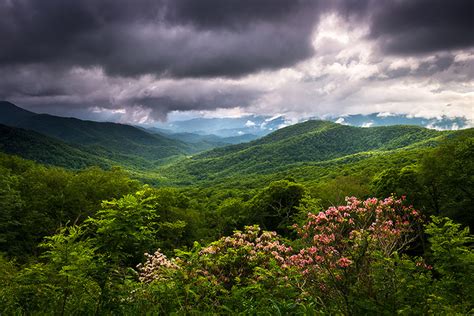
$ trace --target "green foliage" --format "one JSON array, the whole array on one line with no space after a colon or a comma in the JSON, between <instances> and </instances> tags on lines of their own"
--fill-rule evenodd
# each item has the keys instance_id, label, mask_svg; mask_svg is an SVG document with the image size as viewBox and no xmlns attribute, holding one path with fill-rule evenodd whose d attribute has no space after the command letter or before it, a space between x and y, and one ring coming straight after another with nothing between
<instances>
[{"instance_id":1,"label":"green foliage","mask_svg":"<svg viewBox=\"0 0 474 316\"><path fill-rule=\"evenodd\" d=\"M18 188L18 178L12 175L9 169L0 167L0 243L0 247L8 244L13 249L18 247L18 244L10 244L15 241L18 241L21 233L20 230L22 223L17 215L21 210L23 206L20 193L16 188Z\"/></svg>"},{"instance_id":2,"label":"green foliage","mask_svg":"<svg viewBox=\"0 0 474 316\"><path fill-rule=\"evenodd\" d=\"M77 172L72 172L59 168L41 166L12 156L0 155L0 202L1 210L0 251L25 261L28 256L39 253L37 246L44 236L54 234L58 228L70 223L80 223L89 216L93 216L99 208L102 200L121 196L138 189L138 182L131 180L123 170L116 168L109 171L104 171L96 167Z\"/></svg>"},{"instance_id":3,"label":"green foliage","mask_svg":"<svg viewBox=\"0 0 474 316\"><path fill-rule=\"evenodd\" d=\"M238 228L239 229L249 222L249 216L246 203L240 198L227 198L219 205L213 218L216 223L216 229L219 236L228 235L232 233L234 229Z\"/></svg>"},{"instance_id":4,"label":"green foliage","mask_svg":"<svg viewBox=\"0 0 474 316\"><path fill-rule=\"evenodd\" d=\"M95 250L92 246L90 240L81 240L82 235L80 229L75 227L67 229L63 229L57 234L47 238L41 245L46 251L43 256L47 260L48 264L49 283L53 283L57 289L61 292L59 307L61 315L74 313L78 313L77 306L86 307L86 309L82 310L81 313L92 313L93 309L87 307L93 306L100 290L92 275L97 269L94 254Z\"/></svg>"},{"instance_id":5,"label":"green foliage","mask_svg":"<svg viewBox=\"0 0 474 316\"><path fill-rule=\"evenodd\" d=\"M432 277L430 272L421 261L415 261L421 259L395 253L390 257L386 257L379 253L372 253L373 262L371 268L365 279L357 280L352 286L352 295L350 298L354 310L354 314L375 315L392 315L396 314L409 315L417 315L433 313L432 307L430 303L430 292L432 285ZM364 283L370 279L370 284Z\"/></svg>"},{"instance_id":6,"label":"green foliage","mask_svg":"<svg viewBox=\"0 0 474 316\"><path fill-rule=\"evenodd\" d=\"M157 252L154 257L158 261L152 266L159 270L159 274L149 274L152 261L148 261L142 271L149 285L140 296L133 298L142 304L143 296L152 302L148 308L147 313L151 311L166 313L221 313L226 314L243 313L247 314L262 313L289 313L303 310L304 305L296 300L303 299L299 290L295 285L301 280L295 271L282 269L274 253L282 254L287 250L271 232L261 232L257 226L247 227L245 231L237 231L231 236L223 238L204 247L196 243L190 251L179 251L177 260L172 265ZM150 281L148 274L154 281Z\"/></svg>"},{"instance_id":7,"label":"green foliage","mask_svg":"<svg viewBox=\"0 0 474 316\"><path fill-rule=\"evenodd\" d=\"M271 184L256 195L253 199L249 201L249 223L257 223L265 229L273 231L278 231L283 232L288 231L289 226L294 222L295 215L297 215L301 200L306 194L304 186L287 180L282 180L280 181L272 182Z\"/></svg>"},{"instance_id":8,"label":"green foliage","mask_svg":"<svg viewBox=\"0 0 474 316\"><path fill-rule=\"evenodd\" d=\"M136 264L142 260L143 253L152 249L156 246L156 240L158 228L158 221L159 215L156 209L156 205L149 194L149 190L142 190L133 195L127 195L117 200L107 201L102 204L102 209L97 212L95 218L89 218L86 222L92 232L94 240L94 244L99 245L99 251L105 255L107 260L109 260L120 265L129 266Z\"/></svg>"},{"instance_id":9,"label":"green foliage","mask_svg":"<svg viewBox=\"0 0 474 316\"><path fill-rule=\"evenodd\" d=\"M409 165L400 169L398 168L392 168L383 171L374 177L371 182L371 188L373 193L377 196L381 197L393 194L400 196L408 194L407 198L409 202L419 208L429 205L427 194L427 190L423 185L419 169L414 165Z\"/></svg>"},{"instance_id":10,"label":"green foliage","mask_svg":"<svg viewBox=\"0 0 474 316\"><path fill-rule=\"evenodd\" d=\"M344 203L346 196L368 197L370 191L367 184L367 177L359 177L351 175L341 175L336 177L333 179L328 179L311 187L311 194L320 199L324 207L328 207L332 205L339 205ZM384 196L389 196L389 194Z\"/></svg>"},{"instance_id":11,"label":"green foliage","mask_svg":"<svg viewBox=\"0 0 474 316\"><path fill-rule=\"evenodd\" d=\"M436 283L436 299L440 302L437 304L448 306L445 311L463 313L471 313L474 307L474 252L472 246L474 241L474 237L469 233L469 228L462 229L460 225L447 218L440 218L432 216L432 222L426 228L426 232L429 236L430 248L429 258L433 265L434 272L438 273L439 277Z\"/></svg>"},{"instance_id":12,"label":"green foliage","mask_svg":"<svg viewBox=\"0 0 474 316\"><path fill-rule=\"evenodd\" d=\"M474 193L474 163L472 158L474 155L474 138L470 137L458 137L442 144L442 145L426 155L422 161L421 168L421 181L427 190L431 205L436 214L442 214L462 222L474 227L473 199Z\"/></svg>"},{"instance_id":13,"label":"green foliage","mask_svg":"<svg viewBox=\"0 0 474 316\"><path fill-rule=\"evenodd\" d=\"M46 250L43 257L48 264L32 264L19 271L10 271L7 280L3 277L7 287L0 291L0 296L5 307L3 311L12 314L28 314L32 313L39 314L56 314L60 315L81 314L89 314L94 313L95 302L98 297L100 289L91 276L96 267L93 254L94 250L88 241L80 240L80 230L76 228L62 229L58 234L48 238L42 245Z\"/></svg>"},{"instance_id":14,"label":"green foliage","mask_svg":"<svg viewBox=\"0 0 474 316\"><path fill-rule=\"evenodd\" d=\"M179 194L175 191L168 189L153 189L145 186L143 189L133 194L127 195L121 198L102 202L102 209L86 221L89 233L92 237L94 244L98 246L98 251L103 254L106 261L122 266L133 267L143 260L143 254L159 247L169 251L184 244L185 236L192 236L187 227L187 223L184 219L189 219L190 213L182 217L177 207L181 202Z\"/></svg>"}]
</instances>

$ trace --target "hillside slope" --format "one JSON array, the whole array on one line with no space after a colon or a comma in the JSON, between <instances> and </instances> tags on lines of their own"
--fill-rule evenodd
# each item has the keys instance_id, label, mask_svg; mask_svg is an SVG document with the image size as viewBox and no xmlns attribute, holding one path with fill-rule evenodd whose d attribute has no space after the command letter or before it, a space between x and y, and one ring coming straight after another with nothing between
<instances>
[{"instance_id":1,"label":"hillside slope","mask_svg":"<svg viewBox=\"0 0 474 316\"><path fill-rule=\"evenodd\" d=\"M99 154L117 160L117 159L138 157L150 160L157 160L177 155L181 155L191 153L196 151L193 146L180 141L168 138L161 135L153 135L137 128L132 126L114 123L102 122L86 121L73 118L67 118L44 114L38 114L27 111L16 106L8 102L0 102L0 124L12 126L35 131L48 136L56 138L70 144L85 146Z\"/></svg>"},{"instance_id":2,"label":"hillside slope","mask_svg":"<svg viewBox=\"0 0 474 316\"><path fill-rule=\"evenodd\" d=\"M182 160L175 164L163 169L163 174L171 178L175 174L187 175L194 180L257 174L274 173L290 167L333 161L339 162L360 160L373 155L387 153L394 151L413 149L431 146L437 143L438 139L451 134L455 132L442 132L415 126L395 126L363 128L349 126L323 121L308 121L281 129L257 140L247 143L219 148Z\"/></svg>"},{"instance_id":3,"label":"hillside slope","mask_svg":"<svg viewBox=\"0 0 474 316\"><path fill-rule=\"evenodd\" d=\"M59 166L74 169L81 169L90 166L99 166L103 168L111 167L110 161L77 148L60 141L43 135L36 132L7 126L0 124L0 152L19 156L23 158L33 160L37 162L49 165Z\"/></svg>"}]
</instances>

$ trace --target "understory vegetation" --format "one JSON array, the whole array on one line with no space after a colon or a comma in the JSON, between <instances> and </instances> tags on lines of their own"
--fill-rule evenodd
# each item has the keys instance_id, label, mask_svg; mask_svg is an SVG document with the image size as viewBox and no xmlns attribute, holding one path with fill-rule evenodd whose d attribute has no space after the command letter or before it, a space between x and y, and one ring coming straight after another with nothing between
<instances>
[{"instance_id":1,"label":"understory vegetation","mask_svg":"<svg viewBox=\"0 0 474 316\"><path fill-rule=\"evenodd\" d=\"M219 314L388 315L400 314L465 315L474 313L474 240L469 230L473 228L474 142L471 136L462 135L444 139L438 147L431 144L400 150L397 144L388 145L390 152L344 153L343 161L328 153L324 161L294 163L281 170L272 165L258 174L251 171L265 163L265 157L249 158L248 167L237 170L224 169L236 165L225 159L241 159L240 154L223 158L223 153L205 153L204 159L221 159L223 176L216 175L205 160L187 162L162 168L164 179L174 171L182 170L183 181L159 180L150 185L131 177L129 172L117 166L106 170L97 167L75 170L43 165L11 155L0 155L0 315L95 315L190 314L214 313ZM279 157L281 164L290 158ZM234 150L225 147L218 152ZM198 167L189 171L193 163Z\"/></svg>"}]
</instances>

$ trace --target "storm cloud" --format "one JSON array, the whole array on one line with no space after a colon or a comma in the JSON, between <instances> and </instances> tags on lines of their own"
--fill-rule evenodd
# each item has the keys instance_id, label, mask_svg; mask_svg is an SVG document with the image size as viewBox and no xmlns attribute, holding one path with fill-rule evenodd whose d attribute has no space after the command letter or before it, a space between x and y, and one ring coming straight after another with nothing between
<instances>
[{"instance_id":1,"label":"storm cloud","mask_svg":"<svg viewBox=\"0 0 474 316\"><path fill-rule=\"evenodd\" d=\"M449 1L439 0L403 0L399 1L381 1L375 8L371 19L370 36L379 41L384 51L396 54L416 54L470 47L474 44L474 2L469 0L453 0Z\"/></svg>"},{"instance_id":2,"label":"storm cloud","mask_svg":"<svg viewBox=\"0 0 474 316\"><path fill-rule=\"evenodd\" d=\"M24 1L5 1L0 8L0 36L7 45L0 47L0 64L48 63L54 66L79 66L84 67L101 66L110 75L133 76L152 73L160 76L187 77L238 76L264 69L273 69L290 65L311 55L312 49L308 39L317 17L314 4L285 1L153 1L146 0L122 1L64 1L60 0Z\"/></svg>"},{"instance_id":3,"label":"storm cloud","mask_svg":"<svg viewBox=\"0 0 474 316\"><path fill-rule=\"evenodd\" d=\"M151 119L165 119L168 112L225 109L237 107L255 111L286 113L297 109L302 115L339 113L345 111L344 104L364 102L369 106L376 100L352 98L363 85L398 80L416 81L427 88L434 80L442 91L457 82L470 83L472 79L473 15L473 2L466 0L359 0L199 0L80 0L74 1L52 0L5 0L0 2L0 73L0 98L14 101L29 108L48 112L74 114L89 109L118 110L135 121L134 111ZM326 105L329 91L332 102Z\"/></svg>"}]
</instances>

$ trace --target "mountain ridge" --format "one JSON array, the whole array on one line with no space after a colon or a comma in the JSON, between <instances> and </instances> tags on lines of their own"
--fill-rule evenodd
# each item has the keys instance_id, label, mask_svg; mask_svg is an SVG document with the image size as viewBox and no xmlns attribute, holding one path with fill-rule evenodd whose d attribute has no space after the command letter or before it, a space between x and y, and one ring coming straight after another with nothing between
<instances>
[{"instance_id":1,"label":"mountain ridge","mask_svg":"<svg viewBox=\"0 0 474 316\"><path fill-rule=\"evenodd\" d=\"M107 168L111 167L111 162L99 156L94 155L86 151L79 147L73 147L61 141L30 130L23 129L0 124L0 151L7 154L14 155L48 165L51 165L73 169L81 169L92 166L98 166L102 168Z\"/></svg>"},{"instance_id":2,"label":"mountain ridge","mask_svg":"<svg viewBox=\"0 0 474 316\"><path fill-rule=\"evenodd\" d=\"M266 174L292 166L301 165L309 165L326 161L343 161L346 156L350 162L357 157L363 157L358 159L364 159L364 152L368 158L373 153L391 153L401 150L415 150L419 148L429 148L434 146L445 137L462 132L448 131L437 131L417 126L401 125L363 128L344 125L326 121L308 121L283 128L259 139L246 143L218 148L184 159L164 168L161 172L171 178L174 174L187 175L190 182L220 177L229 177L236 175Z\"/></svg>"},{"instance_id":3,"label":"mountain ridge","mask_svg":"<svg viewBox=\"0 0 474 316\"><path fill-rule=\"evenodd\" d=\"M62 117L46 114L37 114L23 109L9 102L3 101L0 104L0 124L31 130L62 141L71 145L80 145L107 157L119 156L121 155L130 157L139 156L151 160L157 160L196 152L196 150L192 145L160 135L153 135L135 127L129 125L109 122L99 122L82 120L75 118L70 118Z\"/></svg>"}]
</instances>

